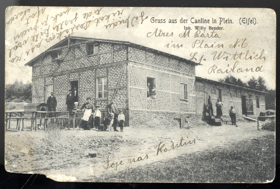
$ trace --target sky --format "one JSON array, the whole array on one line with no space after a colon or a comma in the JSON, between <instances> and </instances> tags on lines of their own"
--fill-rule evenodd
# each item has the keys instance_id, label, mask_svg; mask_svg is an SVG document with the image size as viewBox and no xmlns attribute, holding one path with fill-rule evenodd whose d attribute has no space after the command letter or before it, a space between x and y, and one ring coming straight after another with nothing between
<instances>
[{"instance_id":1,"label":"sky","mask_svg":"<svg viewBox=\"0 0 280 189\"><path fill-rule=\"evenodd\" d=\"M31 67L25 66L26 63L69 35L75 36L127 41L192 60L202 64L196 67L196 76L216 80L232 75L246 82L253 76L256 78L260 76L264 78L269 89L275 89L276 85L276 15L271 9L249 9L229 8L225 9L219 8L155 8L89 7L85 8L77 7L10 7L6 9L5 64L6 83L12 83L16 80L27 82L31 82L32 74ZM232 73L223 73L227 68ZM216 55L224 55L218 60ZM201 28L196 30L197 25ZM255 57L250 60L250 56ZM247 67L248 72L244 71Z\"/></svg>"}]
</instances>

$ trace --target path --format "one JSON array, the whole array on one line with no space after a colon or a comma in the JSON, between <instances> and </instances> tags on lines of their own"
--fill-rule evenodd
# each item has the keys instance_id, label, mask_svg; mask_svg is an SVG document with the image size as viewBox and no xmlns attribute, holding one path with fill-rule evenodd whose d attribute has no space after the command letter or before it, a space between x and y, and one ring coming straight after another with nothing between
<instances>
[{"instance_id":1,"label":"path","mask_svg":"<svg viewBox=\"0 0 280 189\"><path fill-rule=\"evenodd\" d=\"M257 131L256 123L251 123L243 122L237 127L230 125L224 125L219 127L203 126L199 126L189 129L137 129L132 127L126 128L124 132L113 133L77 130L66 130L48 133L42 131L36 132L6 132L6 140L7 150L12 147L24 148L29 141L28 147L33 148L41 148L43 151L37 150L34 156L30 158L27 154L13 159L20 159L19 164L23 162L29 163L33 162L33 167L13 169L19 171L38 172L36 169L45 174L49 177L56 180L83 181L94 181L95 177L103 176L106 174L115 174L119 171L127 169L128 167L133 168L158 161L164 161L184 154L203 151L209 151L215 148L222 148L231 144L244 140L249 140L272 133L267 131ZM171 148L172 140L175 144L179 144L182 137L186 141L191 141L195 140L195 144L190 144L165 152L161 152L157 155L157 147L161 142L165 144L167 148ZM97 158L93 158L87 157L87 152L93 150L97 152ZM22 143L22 145L12 146L16 142ZM140 161L129 163L133 158ZM107 158L110 158L109 169ZM10 157L12 152L8 150ZM116 171L116 163L119 164ZM148 159L144 157L148 154ZM17 150L22 151L22 149Z\"/></svg>"}]
</instances>

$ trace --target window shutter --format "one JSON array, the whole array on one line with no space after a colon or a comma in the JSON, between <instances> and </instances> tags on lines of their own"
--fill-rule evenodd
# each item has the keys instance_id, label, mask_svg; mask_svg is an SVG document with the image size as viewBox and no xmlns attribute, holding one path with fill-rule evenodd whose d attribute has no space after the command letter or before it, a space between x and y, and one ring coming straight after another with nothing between
<instances>
[{"instance_id":1,"label":"window shutter","mask_svg":"<svg viewBox=\"0 0 280 189\"><path fill-rule=\"evenodd\" d=\"M181 84L180 91L180 99L184 99L184 84Z\"/></svg>"},{"instance_id":2,"label":"window shutter","mask_svg":"<svg viewBox=\"0 0 280 189\"><path fill-rule=\"evenodd\" d=\"M184 84L184 99L188 99L187 86L187 84Z\"/></svg>"}]
</instances>

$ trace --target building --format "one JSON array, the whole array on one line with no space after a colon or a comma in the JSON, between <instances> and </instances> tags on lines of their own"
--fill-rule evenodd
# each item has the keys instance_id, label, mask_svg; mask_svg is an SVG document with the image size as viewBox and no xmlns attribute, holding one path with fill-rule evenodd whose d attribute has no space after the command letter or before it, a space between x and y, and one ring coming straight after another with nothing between
<instances>
[{"instance_id":1,"label":"building","mask_svg":"<svg viewBox=\"0 0 280 189\"><path fill-rule=\"evenodd\" d=\"M52 90L58 101L57 111L65 111L66 107L65 98L71 88L73 95L77 96L77 100L81 105L85 101L87 97L92 97L97 105L103 109L112 101L116 104L118 108L123 109L126 115L126 125L131 125L142 124L154 118L180 125L193 115L201 115L203 110L203 105L207 100L207 96L211 95L213 105L218 97L222 98L224 105L223 109L226 113L232 103L235 106L239 115L249 113L256 115L261 111L265 109L264 94L263 92L258 91L196 77L195 68L199 64L183 58L129 42L78 37L72 36L64 39L27 63L28 66L32 66L32 103L44 103Z\"/></svg>"}]
</instances>

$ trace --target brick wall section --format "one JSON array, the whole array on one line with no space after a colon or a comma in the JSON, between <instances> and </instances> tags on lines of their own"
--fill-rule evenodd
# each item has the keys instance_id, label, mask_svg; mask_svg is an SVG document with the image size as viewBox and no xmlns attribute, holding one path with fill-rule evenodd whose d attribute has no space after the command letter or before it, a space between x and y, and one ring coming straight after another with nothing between
<instances>
[{"instance_id":1,"label":"brick wall section","mask_svg":"<svg viewBox=\"0 0 280 189\"><path fill-rule=\"evenodd\" d=\"M52 61L50 53L45 55L44 57L35 62L32 68L33 85L32 96L32 102L44 102L44 93L45 85L53 84L54 94L58 100L57 111L66 111L66 97L69 91L71 81L78 81L79 99L79 105L85 102L87 97L91 97L95 103L99 105L104 109L110 101L114 101L120 109L124 109L127 114L126 110L128 106L127 95L127 68L126 64L127 58L127 47L123 45L119 45L107 43L99 43L99 52L93 55L86 55L86 44L82 44L69 48L66 46L61 49L63 60L60 62ZM108 77L109 95L108 99L96 101L96 85L95 87L96 77ZM103 68L99 68L99 64L103 66ZM117 65L112 66L112 62ZM128 114L127 117L127 122L128 120Z\"/></svg>"},{"instance_id":2,"label":"brick wall section","mask_svg":"<svg viewBox=\"0 0 280 189\"><path fill-rule=\"evenodd\" d=\"M152 119L160 120L161 123L166 123L178 125L178 121L173 118L185 118L188 112L196 112L195 104L196 106L195 87L194 83L195 79L195 66L169 57L145 50L132 47L128 47L129 71L129 112L130 120L129 125L140 125ZM155 78L156 86L156 99L147 98L147 77ZM182 101L180 99L180 95L182 88L181 82L188 85L188 102Z\"/></svg>"}]
</instances>

